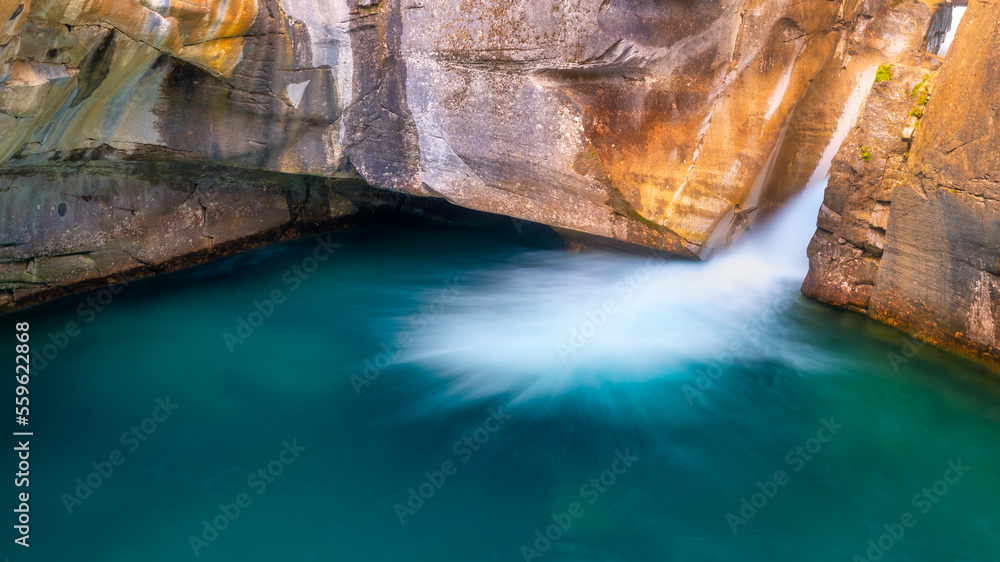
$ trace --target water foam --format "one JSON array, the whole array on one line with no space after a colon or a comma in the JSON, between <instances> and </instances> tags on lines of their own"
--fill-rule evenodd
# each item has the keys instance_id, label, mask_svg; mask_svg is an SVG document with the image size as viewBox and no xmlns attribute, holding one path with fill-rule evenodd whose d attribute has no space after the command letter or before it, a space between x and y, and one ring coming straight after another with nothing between
<instances>
[{"instance_id":1,"label":"water foam","mask_svg":"<svg viewBox=\"0 0 1000 562\"><path fill-rule=\"evenodd\" d=\"M636 381L690 371L693 365L707 365L739 344L741 358L768 356L789 364L811 360L795 342L753 337L764 327L780 328L782 314L801 297L798 288L809 266L805 251L813 233L833 158L854 123L874 78L874 68L860 79L858 87L846 104L839 125L805 190L770 223L745 237L732 248L703 263L604 253L535 252L523 255L505 265L476 273L459 299L448 305L434 323L414 340L402 359L451 380L453 392L472 397L514 393L521 398L558 394L577 388Z\"/></svg>"}]
</instances>

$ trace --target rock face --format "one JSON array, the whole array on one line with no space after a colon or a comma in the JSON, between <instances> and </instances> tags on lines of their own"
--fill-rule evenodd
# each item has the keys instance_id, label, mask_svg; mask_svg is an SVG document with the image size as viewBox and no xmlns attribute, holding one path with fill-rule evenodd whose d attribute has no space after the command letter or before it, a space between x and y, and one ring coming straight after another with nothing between
<instances>
[{"instance_id":1,"label":"rock face","mask_svg":"<svg viewBox=\"0 0 1000 562\"><path fill-rule=\"evenodd\" d=\"M834 160L823 203L819 211L818 228L809 247L810 271L803 285L803 291L806 295L831 304L864 312L869 308L880 263L883 254L893 195L892 179L906 160L911 145L903 133L924 109L940 62L927 55L914 66L898 64L885 66L869 94L859 121L847 137Z\"/></svg>"},{"instance_id":2,"label":"rock face","mask_svg":"<svg viewBox=\"0 0 1000 562\"><path fill-rule=\"evenodd\" d=\"M802 189L826 149L851 91L877 64L901 62L937 41L951 5L933 0L710 0L506 0L499 2L437 0L0 0L0 121L0 307L20 306L40 296L91 285L146 264L154 268L203 255L217 223L232 226L224 237L232 243L295 231L295 196L305 181L354 194L354 206L380 205L381 192L442 199L456 205L704 259ZM142 233L155 229L166 239L155 243ZM56 257L67 266L45 266Z\"/></svg>"},{"instance_id":3,"label":"rock face","mask_svg":"<svg viewBox=\"0 0 1000 562\"><path fill-rule=\"evenodd\" d=\"M997 130L1000 120L1000 5L972 1L944 64L924 82L922 70L902 69L892 81L875 86L863 122L839 154L837 181L832 181L811 248L811 270L802 290L808 295L836 305L854 308L939 346L1000 366L998 302L1000 298L1000 134ZM871 146L871 162L859 161L859 145ZM920 104L929 91L929 103Z\"/></svg>"}]
</instances>

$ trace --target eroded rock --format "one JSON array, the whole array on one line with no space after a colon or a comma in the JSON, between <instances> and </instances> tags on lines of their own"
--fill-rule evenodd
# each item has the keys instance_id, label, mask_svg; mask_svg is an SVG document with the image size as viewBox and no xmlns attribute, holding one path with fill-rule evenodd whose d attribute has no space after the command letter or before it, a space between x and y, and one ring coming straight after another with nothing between
<instances>
[{"instance_id":1,"label":"eroded rock","mask_svg":"<svg viewBox=\"0 0 1000 562\"><path fill-rule=\"evenodd\" d=\"M924 86L910 90L912 99L893 104L875 88L857 135L844 146L836 165L842 173L831 181L826 206L841 216L831 223L821 215L820 227L811 247L811 270L803 289L806 294L837 306L849 306L946 349L979 358L996 367L1000 366L998 305L1000 297L1000 136L997 132L996 108L1000 102L1000 6L972 1L940 72L932 72ZM877 156L883 148L889 156L883 167L858 164L850 144L871 143ZM869 228L879 233L878 256L856 241L867 217ZM856 273L858 260L877 262L877 275ZM910 72L900 87L914 88L921 72ZM892 131L903 131L894 139ZM862 288L869 296L859 297Z\"/></svg>"},{"instance_id":2,"label":"eroded rock","mask_svg":"<svg viewBox=\"0 0 1000 562\"><path fill-rule=\"evenodd\" d=\"M904 62L937 39L948 5L934 1L724 0L513 0L503 2L360 0L90 0L54 1L0 0L0 107L0 167L5 181L26 180L4 192L0 216L21 218L0 225L0 244L8 247L6 259L28 261L58 252L81 255L95 251L115 232L133 233L132 259L153 264L219 254L211 240L255 240L296 221L293 206L272 190L249 196L260 185L242 171L275 173L295 186L306 176L347 183L362 180L372 188L403 195L443 199L459 206L546 224L558 229L703 259L729 244L803 188L829 144L849 96L877 64ZM147 213L83 211L49 192L87 194L110 205L113 191L150 200ZM135 161L166 166L168 178L130 178ZM234 193L225 216L204 215L203 203ZM80 262L49 283L73 285L90 266ZM74 162L94 163L100 171L80 179L66 175ZM56 222L80 221L70 238ZM157 242L141 233L154 229L170 233ZM212 173L199 176L190 163L208 164ZM95 283L108 270L93 264ZM174 171L184 176L185 187L174 185ZM65 217L50 209L66 202ZM865 242L874 249L884 242L876 237Z\"/></svg>"}]
</instances>

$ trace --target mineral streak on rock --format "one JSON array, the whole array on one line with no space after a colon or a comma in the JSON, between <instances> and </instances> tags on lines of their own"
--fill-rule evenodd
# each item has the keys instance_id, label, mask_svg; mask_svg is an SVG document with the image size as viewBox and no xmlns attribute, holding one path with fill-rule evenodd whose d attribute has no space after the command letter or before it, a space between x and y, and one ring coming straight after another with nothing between
<instances>
[{"instance_id":1,"label":"mineral streak on rock","mask_svg":"<svg viewBox=\"0 0 1000 562\"><path fill-rule=\"evenodd\" d=\"M240 60L245 36L258 16L258 0L41 0L28 7L32 19L69 26L98 25L113 28L133 39L197 65L211 72L229 76Z\"/></svg>"},{"instance_id":2,"label":"mineral streak on rock","mask_svg":"<svg viewBox=\"0 0 1000 562\"><path fill-rule=\"evenodd\" d=\"M429 3L406 14L403 28L407 47L409 102L420 131L422 171L427 188L462 204L703 258L728 242L736 207L772 209L802 189L831 136L847 98L864 70L881 60L894 60L919 49L934 10L926 4L810 2L788 5L778 2L702 2L626 0L551 2L505 2L456 10L450 2ZM507 193L501 198L491 192L497 187ZM579 219L566 210L578 208Z\"/></svg>"}]
</instances>

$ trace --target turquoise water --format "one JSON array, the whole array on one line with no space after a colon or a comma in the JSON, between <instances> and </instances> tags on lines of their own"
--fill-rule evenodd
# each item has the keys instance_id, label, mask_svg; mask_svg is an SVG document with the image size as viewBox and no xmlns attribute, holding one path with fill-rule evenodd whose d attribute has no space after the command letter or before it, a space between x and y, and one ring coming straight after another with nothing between
<instances>
[{"instance_id":1,"label":"turquoise water","mask_svg":"<svg viewBox=\"0 0 1000 562\"><path fill-rule=\"evenodd\" d=\"M336 560L351 561L697 561L1000 560L1000 387L996 376L852 313L833 310L800 297L794 275L759 275L752 262L734 258L705 265L602 254L566 254L542 231L438 226L361 230L332 236L327 260L316 260L317 240L296 242L184 273L132 284L120 292L69 300L3 318L8 326L28 320L38 350L53 336L65 349L36 359L31 388L31 547L4 546L12 561ZM87 498L75 480L114 466ZM270 314L250 333L236 328L255 311L255 301ZM16 492L9 483L7 516L12 523ZM79 335L62 337L67 321L80 325ZM15 469L11 452L3 465Z\"/></svg>"}]
</instances>

